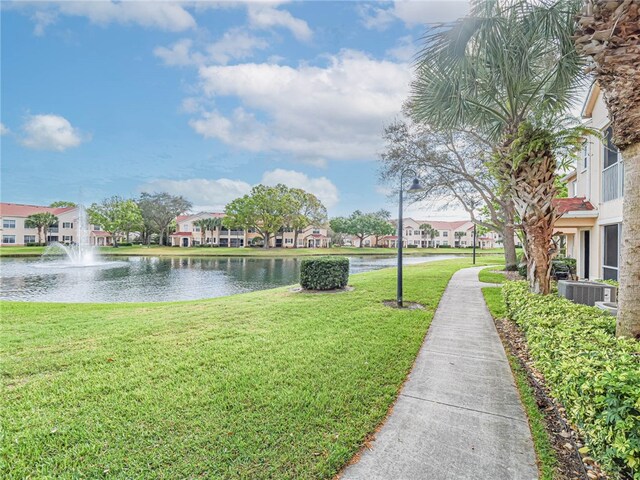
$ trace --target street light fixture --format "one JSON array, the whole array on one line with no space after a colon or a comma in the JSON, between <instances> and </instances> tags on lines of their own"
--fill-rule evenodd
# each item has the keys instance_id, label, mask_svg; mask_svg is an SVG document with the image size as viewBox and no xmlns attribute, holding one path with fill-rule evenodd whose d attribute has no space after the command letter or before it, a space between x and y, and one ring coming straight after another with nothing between
<instances>
[{"instance_id":1,"label":"street light fixture","mask_svg":"<svg viewBox=\"0 0 640 480\"><path fill-rule=\"evenodd\" d=\"M403 193L404 178L407 173L411 173L414 177L411 187L407 191L408 194L420 192L425 190L416 176L416 172L411 169L402 169L400 173L399 204L398 227L398 238L397 275L397 307L399 308L403 307L403 273L402 269L403 257Z\"/></svg>"}]
</instances>

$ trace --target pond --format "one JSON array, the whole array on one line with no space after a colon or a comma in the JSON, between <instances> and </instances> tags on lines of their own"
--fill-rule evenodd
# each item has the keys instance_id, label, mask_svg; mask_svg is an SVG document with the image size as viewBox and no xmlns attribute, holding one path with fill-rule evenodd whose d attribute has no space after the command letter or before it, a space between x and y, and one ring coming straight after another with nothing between
<instances>
[{"instance_id":1,"label":"pond","mask_svg":"<svg viewBox=\"0 0 640 480\"><path fill-rule=\"evenodd\" d=\"M0 300L43 302L96 302L100 303L123 302L150 302L188 300L218 297L294 284L298 282L300 258L203 257L103 257L100 264L88 267L72 267L55 258L0 258ZM351 274L395 266L397 258L386 256L350 256L350 270ZM407 265L457 257L453 255L406 256L403 263Z\"/></svg>"}]
</instances>

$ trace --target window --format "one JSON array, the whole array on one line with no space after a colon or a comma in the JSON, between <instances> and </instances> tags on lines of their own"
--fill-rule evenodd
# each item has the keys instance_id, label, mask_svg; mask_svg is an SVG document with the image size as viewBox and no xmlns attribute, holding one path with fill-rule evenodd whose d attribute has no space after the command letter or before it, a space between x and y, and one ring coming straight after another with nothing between
<instances>
[{"instance_id":1,"label":"window","mask_svg":"<svg viewBox=\"0 0 640 480\"><path fill-rule=\"evenodd\" d=\"M414 241L414 245L418 246L420 245L420 241L416 240Z\"/></svg>"},{"instance_id":2,"label":"window","mask_svg":"<svg viewBox=\"0 0 640 480\"><path fill-rule=\"evenodd\" d=\"M5 244L16 244L15 235L3 235L2 239L2 243Z\"/></svg>"},{"instance_id":3,"label":"window","mask_svg":"<svg viewBox=\"0 0 640 480\"><path fill-rule=\"evenodd\" d=\"M15 229L16 227L16 220L14 219L3 219L3 228L6 229Z\"/></svg>"},{"instance_id":4,"label":"window","mask_svg":"<svg viewBox=\"0 0 640 480\"><path fill-rule=\"evenodd\" d=\"M623 184L624 170L622 160L618 150L613 143L612 138L612 128L608 127L605 131L604 136L603 168L602 175L602 201L605 202L622 197L623 193Z\"/></svg>"},{"instance_id":5,"label":"window","mask_svg":"<svg viewBox=\"0 0 640 480\"><path fill-rule=\"evenodd\" d=\"M285 244L293 244L293 239L291 238L285 238Z\"/></svg>"},{"instance_id":6,"label":"window","mask_svg":"<svg viewBox=\"0 0 640 480\"><path fill-rule=\"evenodd\" d=\"M73 241L73 237L72 236L64 235L63 238L63 242L71 242Z\"/></svg>"},{"instance_id":7,"label":"window","mask_svg":"<svg viewBox=\"0 0 640 480\"><path fill-rule=\"evenodd\" d=\"M59 224L57 223L55 223L48 228L48 232L53 233L58 233L59 231Z\"/></svg>"},{"instance_id":8,"label":"window","mask_svg":"<svg viewBox=\"0 0 640 480\"><path fill-rule=\"evenodd\" d=\"M98 225L94 225L93 228L94 231L101 231L101 227Z\"/></svg>"},{"instance_id":9,"label":"window","mask_svg":"<svg viewBox=\"0 0 640 480\"><path fill-rule=\"evenodd\" d=\"M72 229L73 227L73 223L71 222L63 222L63 228L65 228Z\"/></svg>"},{"instance_id":10,"label":"window","mask_svg":"<svg viewBox=\"0 0 640 480\"><path fill-rule=\"evenodd\" d=\"M617 163L619 158L619 152L617 148L613 143L612 136L612 127L610 126L605 130L604 139L604 163L603 168L605 169Z\"/></svg>"},{"instance_id":11,"label":"window","mask_svg":"<svg viewBox=\"0 0 640 480\"><path fill-rule=\"evenodd\" d=\"M603 259L603 279L608 280L618 280L619 254L620 252L621 224L605 225L603 231L604 238Z\"/></svg>"},{"instance_id":12,"label":"window","mask_svg":"<svg viewBox=\"0 0 640 480\"><path fill-rule=\"evenodd\" d=\"M582 145L582 171L586 170L588 167L590 152L590 142L587 140L585 140Z\"/></svg>"},{"instance_id":13,"label":"window","mask_svg":"<svg viewBox=\"0 0 640 480\"><path fill-rule=\"evenodd\" d=\"M194 226L193 229L194 232L200 232L201 230L202 229L198 226Z\"/></svg>"},{"instance_id":14,"label":"window","mask_svg":"<svg viewBox=\"0 0 640 480\"><path fill-rule=\"evenodd\" d=\"M442 234L443 237L448 237L448 231L444 231Z\"/></svg>"},{"instance_id":15,"label":"window","mask_svg":"<svg viewBox=\"0 0 640 480\"><path fill-rule=\"evenodd\" d=\"M183 224L182 229L183 232L190 232L191 230L191 226L188 224Z\"/></svg>"},{"instance_id":16,"label":"window","mask_svg":"<svg viewBox=\"0 0 640 480\"><path fill-rule=\"evenodd\" d=\"M444 241L443 241L442 245L444 246L448 246L448 241L446 240Z\"/></svg>"},{"instance_id":17,"label":"window","mask_svg":"<svg viewBox=\"0 0 640 480\"><path fill-rule=\"evenodd\" d=\"M417 236L420 235L420 231L418 230L414 230L413 234Z\"/></svg>"},{"instance_id":18,"label":"window","mask_svg":"<svg viewBox=\"0 0 640 480\"><path fill-rule=\"evenodd\" d=\"M34 235L25 235L24 238L24 242L25 244L36 243L36 236Z\"/></svg>"},{"instance_id":19,"label":"window","mask_svg":"<svg viewBox=\"0 0 640 480\"><path fill-rule=\"evenodd\" d=\"M312 233L315 234L320 234L320 230L318 229L314 229Z\"/></svg>"}]
</instances>

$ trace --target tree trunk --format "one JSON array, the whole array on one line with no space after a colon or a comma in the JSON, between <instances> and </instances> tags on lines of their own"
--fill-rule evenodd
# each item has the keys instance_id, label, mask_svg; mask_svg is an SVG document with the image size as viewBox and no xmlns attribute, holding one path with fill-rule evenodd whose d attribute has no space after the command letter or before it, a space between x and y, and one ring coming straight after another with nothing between
<instances>
[{"instance_id":1,"label":"tree trunk","mask_svg":"<svg viewBox=\"0 0 640 480\"><path fill-rule=\"evenodd\" d=\"M505 261L505 271L513 271L517 270L517 258L514 235L515 235L514 228L513 224L505 224L502 234L503 234L503 241Z\"/></svg>"},{"instance_id":2,"label":"tree trunk","mask_svg":"<svg viewBox=\"0 0 640 480\"><path fill-rule=\"evenodd\" d=\"M364 236L360 236L358 237L360 241L359 244L359 248L363 248L363 244Z\"/></svg>"},{"instance_id":3,"label":"tree trunk","mask_svg":"<svg viewBox=\"0 0 640 480\"><path fill-rule=\"evenodd\" d=\"M546 294L550 293L550 283L552 253L550 247L552 238L553 228L543 224L535 226L525 225L527 256L527 278L529 282L531 291L540 294Z\"/></svg>"},{"instance_id":4,"label":"tree trunk","mask_svg":"<svg viewBox=\"0 0 640 480\"><path fill-rule=\"evenodd\" d=\"M294 231L294 241L293 248L297 248L298 231L296 228Z\"/></svg>"},{"instance_id":5,"label":"tree trunk","mask_svg":"<svg viewBox=\"0 0 640 480\"><path fill-rule=\"evenodd\" d=\"M622 236L620 262L620 286L618 298L618 314L616 330L616 335L640 338L640 143L636 143L626 148L622 153L624 164L624 187Z\"/></svg>"},{"instance_id":6,"label":"tree trunk","mask_svg":"<svg viewBox=\"0 0 640 480\"><path fill-rule=\"evenodd\" d=\"M264 249L268 249L269 248L270 234L266 233L263 236L264 240L263 243L263 247Z\"/></svg>"}]
</instances>

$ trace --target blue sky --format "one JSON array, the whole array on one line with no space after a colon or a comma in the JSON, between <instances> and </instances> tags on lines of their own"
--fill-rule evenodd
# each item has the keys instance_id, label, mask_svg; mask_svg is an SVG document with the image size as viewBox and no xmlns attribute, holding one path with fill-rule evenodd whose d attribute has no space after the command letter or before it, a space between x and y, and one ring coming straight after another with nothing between
<instances>
[{"instance_id":1,"label":"blue sky","mask_svg":"<svg viewBox=\"0 0 640 480\"><path fill-rule=\"evenodd\" d=\"M449 21L465 12L465 1L433 1L401 2L129 2L2 2L2 102L1 107L2 201L39 204L65 199L90 203L111 195L136 196L142 191L167 191L188 197L197 209L219 209L257 183L284 183L311 191L324 201L332 215L346 214L355 209L393 208L377 181L377 155L381 150L381 128L398 116L410 82L410 63L429 22Z\"/></svg>"}]
</instances>

